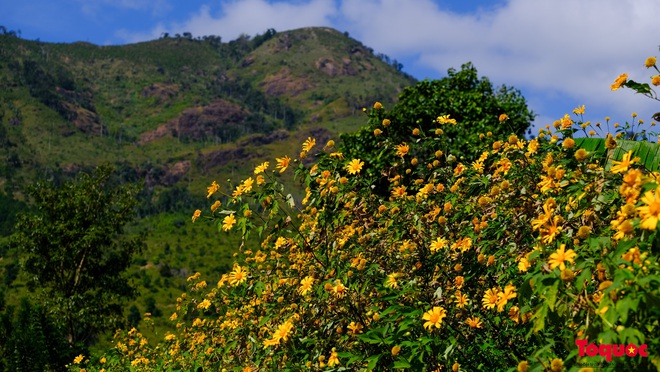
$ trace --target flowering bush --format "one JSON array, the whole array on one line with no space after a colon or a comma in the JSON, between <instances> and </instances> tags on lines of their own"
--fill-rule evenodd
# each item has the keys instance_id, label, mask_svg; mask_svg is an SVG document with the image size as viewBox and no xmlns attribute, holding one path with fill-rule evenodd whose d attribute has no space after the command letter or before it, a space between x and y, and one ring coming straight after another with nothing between
<instances>
[{"instance_id":1,"label":"flowering bush","mask_svg":"<svg viewBox=\"0 0 660 372\"><path fill-rule=\"evenodd\" d=\"M209 188L210 211L195 211L193 221L213 221L221 231L260 234L263 242L256 251L241 247L233 270L219 278L207 278L198 273L188 278L190 291L181 295L170 318L179 330L153 345L135 330L118 335L117 347L99 359L75 365L73 369L192 370L264 371L283 370L550 370L585 367L602 362L620 369L660 368L660 290L657 225L660 217L660 173L649 171L632 152L613 157L620 145L616 136L606 136L604 151L588 151L577 145L582 140L573 136L583 126L584 107L556 122L554 131L543 129L537 138L529 141L514 135L499 139L483 132L479 158L463 162L437 148L449 119L440 111L436 120L398 144L388 140L384 122L393 126L378 103L368 113L371 133L379 137L380 150L389 151L397 160L376 174L365 175L365 159L344 157L331 140L322 150L311 137L303 144L301 158L316 156L317 161L310 165L287 156L258 165L251 176L231 190L214 182ZM294 200L279 181L279 174L293 173L306 189L304 200ZM386 180L387 194L375 193L373 185Z\"/></svg>"}]
</instances>

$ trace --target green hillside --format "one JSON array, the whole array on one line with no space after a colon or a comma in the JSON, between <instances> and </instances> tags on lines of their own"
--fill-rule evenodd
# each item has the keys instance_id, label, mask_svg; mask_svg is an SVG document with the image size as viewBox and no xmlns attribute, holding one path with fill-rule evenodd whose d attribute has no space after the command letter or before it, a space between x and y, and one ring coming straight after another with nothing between
<instances>
[{"instance_id":1,"label":"green hillside","mask_svg":"<svg viewBox=\"0 0 660 372\"><path fill-rule=\"evenodd\" d=\"M144 233L146 248L134 263L132 273L142 295L134 304L141 313L154 310L154 304L169 303L185 288L185 278L196 271L218 276L228 270L238 240L219 241L213 226L191 228L190 215L205 197L205 185L247 175L255 164L284 154L297 155L301 141L312 135L321 144L343 132L356 130L364 120L363 108L378 100L390 108L403 88L415 83L414 79L400 71L400 66L344 34L328 28L308 28L284 32L269 31L254 37L243 36L227 43L217 36L196 38L186 35L121 46L98 46L87 43L57 44L25 40L9 35L0 35L0 156L7 160L0 163L0 268L7 303L15 303L27 293L17 269L18 254L6 242L17 213L31 208L23 193L25 186L43 178L57 183L105 162L115 165L123 182L143 182L137 223L129 228L132 233Z\"/></svg>"}]
</instances>

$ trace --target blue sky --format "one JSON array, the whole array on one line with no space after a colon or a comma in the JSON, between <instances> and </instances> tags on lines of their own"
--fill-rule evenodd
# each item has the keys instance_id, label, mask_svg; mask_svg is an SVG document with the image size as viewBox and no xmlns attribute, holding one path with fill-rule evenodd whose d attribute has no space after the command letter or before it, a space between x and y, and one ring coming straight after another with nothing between
<instances>
[{"instance_id":1,"label":"blue sky","mask_svg":"<svg viewBox=\"0 0 660 372\"><path fill-rule=\"evenodd\" d=\"M652 72L642 66L649 55L658 56L657 17L660 12L660 0L324 0L23 0L0 0L0 24L12 30L20 30L22 38L53 42L85 41L101 45L130 43L158 38L163 32L176 33L190 32L195 36L215 34L228 41L243 33L251 35L273 28L279 31L309 26L329 26L344 31L373 49L403 63L405 71L419 79L444 77L449 67L460 68L461 64L470 61L496 85L505 84L520 89L537 116L535 127L551 123L580 105L586 105L585 120L604 121L604 116L612 116L612 121L625 123L635 111L648 125L654 112L660 111L660 102L637 96L628 90L611 91L609 86L618 75L626 71L634 81L648 82Z\"/></svg>"}]
</instances>

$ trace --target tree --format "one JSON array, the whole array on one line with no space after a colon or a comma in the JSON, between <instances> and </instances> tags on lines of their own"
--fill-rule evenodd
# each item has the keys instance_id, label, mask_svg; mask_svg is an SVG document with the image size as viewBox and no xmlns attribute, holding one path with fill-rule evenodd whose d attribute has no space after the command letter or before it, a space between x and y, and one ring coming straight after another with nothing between
<instances>
[{"instance_id":1,"label":"tree","mask_svg":"<svg viewBox=\"0 0 660 372\"><path fill-rule=\"evenodd\" d=\"M421 162L434 161L436 150L441 150L445 156L451 154L464 163L470 162L480 155L483 150L483 141L480 135L489 132L496 138L513 134L522 136L529 127L535 115L528 109L525 99L518 90L505 86L495 89L486 77L479 78L476 68L470 63L463 64L460 71L449 69L447 77L437 80L425 80L405 89L399 96L399 102L389 111L381 110L371 110L369 125L355 134L342 135L342 151L347 158L360 158L366 162L364 173L378 179L397 158L394 147L402 143L413 143L421 137L411 134L417 128L423 136L442 127L443 134L433 147L417 148L411 157L415 157ZM436 119L444 114L456 120L457 124L437 124ZM383 119L387 119L392 123L387 126L383 125ZM382 131L382 136L375 136L374 130ZM503 113L509 118L503 121L499 120Z\"/></svg>"},{"instance_id":2,"label":"tree","mask_svg":"<svg viewBox=\"0 0 660 372\"><path fill-rule=\"evenodd\" d=\"M0 316L0 371L66 371L65 365L71 361L78 350L70 349L61 332L61 328L57 327L51 316L42 308L32 305L27 298L22 298L17 311L10 305Z\"/></svg>"},{"instance_id":3,"label":"tree","mask_svg":"<svg viewBox=\"0 0 660 372\"><path fill-rule=\"evenodd\" d=\"M133 255L141 250L140 238L127 239L123 232L124 226L133 219L138 188L134 185L116 183L112 177L114 169L109 166L100 166L93 174L81 173L77 180L66 182L58 187L49 183L38 183L28 189L28 195L34 199L36 212L20 215L11 242L19 251L22 257L22 268L28 276L28 288L37 294L38 301L52 313L64 329L70 345L89 344L99 332L123 325L123 302L136 296L136 291L128 281L125 272Z\"/></svg>"}]
</instances>

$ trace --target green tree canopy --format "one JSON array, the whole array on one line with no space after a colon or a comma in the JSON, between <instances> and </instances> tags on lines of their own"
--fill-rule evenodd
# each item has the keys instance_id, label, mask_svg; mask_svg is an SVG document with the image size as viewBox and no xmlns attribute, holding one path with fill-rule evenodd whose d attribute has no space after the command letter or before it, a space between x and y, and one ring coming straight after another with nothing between
<instances>
[{"instance_id":1,"label":"green tree canopy","mask_svg":"<svg viewBox=\"0 0 660 372\"><path fill-rule=\"evenodd\" d=\"M430 135L434 135L436 129L442 129L443 135L430 147L416 148L412 155L420 161L433 161L436 151L441 150L445 156L451 154L459 160L466 162L473 160L481 154L484 142L480 135L490 132L496 139L511 134L522 136L528 129L535 115L528 109L526 101L518 90L504 85L496 89L487 77L479 78L476 68L470 63L465 63L459 72L453 68L448 70L448 76L438 80L426 80L406 89L400 94L398 103L389 111L383 109L371 110L369 124L356 133L342 135L342 151L347 158L358 158L365 161L365 174L379 178L396 161L396 146L403 143L411 143ZM456 124L438 124L437 117L446 115L456 120ZM500 121L501 114L506 114L507 119ZM412 134L416 128L420 134ZM385 119L389 120L389 124L383 123Z\"/></svg>"},{"instance_id":2,"label":"green tree canopy","mask_svg":"<svg viewBox=\"0 0 660 372\"><path fill-rule=\"evenodd\" d=\"M92 174L81 173L77 180L63 183L59 188L49 183L38 183L28 188L28 193L34 200L37 212L20 215L12 239L12 244L19 249L22 259L22 267L27 275L30 290L35 291L40 302L53 313L65 329L70 344L89 343L98 332L116 327L123 322L123 302L135 296L135 290L124 275L133 255L141 249L140 239L127 239L123 233L123 227L133 219L136 200L137 187L133 185L120 185L112 181L113 167L101 166Z\"/></svg>"}]
</instances>

